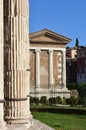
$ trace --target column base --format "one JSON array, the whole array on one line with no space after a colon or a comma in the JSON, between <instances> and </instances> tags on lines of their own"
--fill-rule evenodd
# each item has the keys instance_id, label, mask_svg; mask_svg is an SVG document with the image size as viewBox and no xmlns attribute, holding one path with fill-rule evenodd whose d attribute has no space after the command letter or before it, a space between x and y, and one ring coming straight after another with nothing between
<instances>
[{"instance_id":1,"label":"column base","mask_svg":"<svg viewBox=\"0 0 86 130\"><path fill-rule=\"evenodd\" d=\"M7 130L8 129L6 125L5 121L0 121L0 130Z\"/></svg>"},{"instance_id":2,"label":"column base","mask_svg":"<svg viewBox=\"0 0 86 130\"><path fill-rule=\"evenodd\" d=\"M8 125L9 124L25 124L29 127L28 128L32 126L33 122L32 121L32 116L28 117L10 117L12 118L8 117L5 117L5 119Z\"/></svg>"},{"instance_id":3,"label":"column base","mask_svg":"<svg viewBox=\"0 0 86 130\"><path fill-rule=\"evenodd\" d=\"M48 99L50 96L50 90L48 89L36 88L35 92L33 92L31 93L32 97L34 94L34 97L36 97L40 99L42 96L46 96Z\"/></svg>"},{"instance_id":4,"label":"column base","mask_svg":"<svg viewBox=\"0 0 86 130\"><path fill-rule=\"evenodd\" d=\"M66 89L68 88L65 88L61 89L55 89L53 93L54 97L60 96L61 98L65 97L66 98L70 98L70 90Z\"/></svg>"},{"instance_id":5,"label":"column base","mask_svg":"<svg viewBox=\"0 0 86 130\"><path fill-rule=\"evenodd\" d=\"M36 97L40 99L42 96L46 96L48 98L52 97L56 97L60 96L61 98L65 97L66 98L70 98L70 89L69 91L66 87L64 88L57 88L59 87L55 88L53 91L51 88L47 89L38 88L37 87L35 91L30 92L30 94L32 97Z\"/></svg>"}]
</instances>

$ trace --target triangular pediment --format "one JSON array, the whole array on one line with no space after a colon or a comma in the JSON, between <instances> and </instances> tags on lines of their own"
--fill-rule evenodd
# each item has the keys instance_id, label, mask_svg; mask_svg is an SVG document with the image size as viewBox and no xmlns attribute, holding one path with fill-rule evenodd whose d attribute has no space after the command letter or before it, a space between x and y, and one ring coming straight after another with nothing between
<instances>
[{"instance_id":1,"label":"triangular pediment","mask_svg":"<svg viewBox=\"0 0 86 130\"><path fill-rule=\"evenodd\" d=\"M42 36L38 36L31 39L33 41L35 41L42 42L40 41L45 42L56 42L56 40L48 37L45 35L40 35Z\"/></svg>"},{"instance_id":2,"label":"triangular pediment","mask_svg":"<svg viewBox=\"0 0 86 130\"><path fill-rule=\"evenodd\" d=\"M66 44L72 40L68 38L53 32L47 29L46 29L36 32L30 34L30 42L34 42L38 43L36 42L40 43L38 42L43 43L41 42L46 43L44 42L49 43L61 43Z\"/></svg>"}]
</instances>

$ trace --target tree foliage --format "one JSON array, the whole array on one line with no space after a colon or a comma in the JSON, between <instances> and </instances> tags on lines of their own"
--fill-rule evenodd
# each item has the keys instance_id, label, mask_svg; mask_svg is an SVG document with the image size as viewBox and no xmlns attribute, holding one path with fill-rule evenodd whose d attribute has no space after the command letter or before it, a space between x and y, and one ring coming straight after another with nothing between
<instances>
[{"instance_id":1,"label":"tree foliage","mask_svg":"<svg viewBox=\"0 0 86 130\"><path fill-rule=\"evenodd\" d=\"M77 37L76 40L75 46L79 46L79 41Z\"/></svg>"}]
</instances>

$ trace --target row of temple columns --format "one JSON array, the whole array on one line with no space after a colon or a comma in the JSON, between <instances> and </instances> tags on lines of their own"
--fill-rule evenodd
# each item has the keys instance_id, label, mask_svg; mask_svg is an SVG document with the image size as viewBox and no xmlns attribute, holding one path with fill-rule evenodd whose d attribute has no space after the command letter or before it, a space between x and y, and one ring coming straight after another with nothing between
<instances>
[{"instance_id":1,"label":"row of temple columns","mask_svg":"<svg viewBox=\"0 0 86 130\"><path fill-rule=\"evenodd\" d=\"M53 54L54 50L50 49L49 51L48 49L49 55L49 60L48 58L49 62L49 76L48 80L49 88L50 88L54 85L54 81L53 66ZM41 87L40 80L40 56L41 50L39 49L37 49L35 50L36 54L36 88L40 88ZM66 89L66 69L65 54L65 49L64 51L62 50L58 51L60 52L62 56L61 55L62 60L60 61L62 61L61 65L62 63L62 68L60 68L62 72L61 75L62 79L61 77L62 83L62 88L65 89Z\"/></svg>"}]
</instances>

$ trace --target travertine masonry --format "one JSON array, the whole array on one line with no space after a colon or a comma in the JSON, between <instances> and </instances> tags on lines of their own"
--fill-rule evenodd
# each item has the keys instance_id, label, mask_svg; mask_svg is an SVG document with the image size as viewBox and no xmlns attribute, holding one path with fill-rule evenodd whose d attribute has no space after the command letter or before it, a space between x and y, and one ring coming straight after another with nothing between
<instances>
[{"instance_id":1,"label":"travertine masonry","mask_svg":"<svg viewBox=\"0 0 86 130\"><path fill-rule=\"evenodd\" d=\"M56 51L54 51L53 58L53 69L54 77L54 81L55 89L61 86L60 81L60 79L58 77L59 74L58 69L58 64L60 63L59 60L58 52Z\"/></svg>"},{"instance_id":2,"label":"travertine masonry","mask_svg":"<svg viewBox=\"0 0 86 130\"><path fill-rule=\"evenodd\" d=\"M30 88L32 90L32 87L34 87L34 84L35 84L35 80L36 79L35 76L36 76L35 65L36 64L36 59L35 59L35 51L34 50L30 51L30 69L31 71L30 71L30 74L31 76L30 76L30 84L31 84L31 87ZM34 88L33 89L34 89Z\"/></svg>"},{"instance_id":3,"label":"travertine masonry","mask_svg":"<svg viewBox=\"0 0 86 130\"><path fill-rule=\"evenodd\" d=\"M41 70L40 75L40 80L41 82L40 87L43 88L47 88L48 90L48 75L49 77L48 68L48 63L49 65L48 60L48 51L41 51L40 56L40 72Z\"/></svg>"},{"instance_id":4,"label":"travertine masonry","mask_svg":"<svg viewBox=\"0 0 86 130\"><path fill-rule=\"evenodd\" d=\"M30 109L29 102L29 78L30 74L29 63L29 50L28 31L28 0L4 0L4 22L5 30L4 28L5 48L5 98L6 102L5 106L6 110L5 119L7 122L8 123L28 123L29 128L31 124L30 120L31 118L29 107Z\"/></svg>"},{"instance_id":5,"label":"travertine masonry","mask_svg":"<svg viewBox=\"0 0 86 130\"><path fill-rule=\"evenodd\" d=\"M3 75L4 67L4 41L3 37L4 39L3 35L4 37L3 33L4 29L3 31L3 22L4 24L3 17L3 0L0 0L0 130L6 130L6 125L5 127L6 123L4 121L4 110L3 106L4 100L4 73Z\"/></svg>"}]
</instances>

